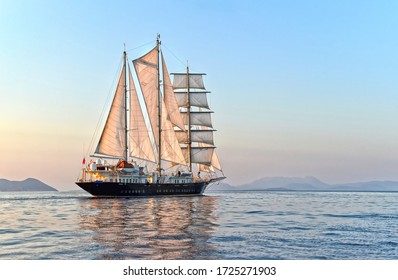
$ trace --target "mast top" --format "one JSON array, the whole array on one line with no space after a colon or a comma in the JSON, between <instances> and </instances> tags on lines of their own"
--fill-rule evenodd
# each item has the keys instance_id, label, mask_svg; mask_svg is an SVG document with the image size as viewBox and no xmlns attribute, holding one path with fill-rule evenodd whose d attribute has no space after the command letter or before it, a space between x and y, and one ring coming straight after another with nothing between
<instances>
[{"instance_id":1,"label":"mast top","mask_svg":"<svg viewBox=\"0 0 398 280\"><path fill-rule=\"evenodd\" d=\"M124 75L124 100L125 126L124 131L125 139L125 147L124 156L126 161L128 161L129 149L129 145L128 143L129 139L128 116L128 110L127 106L128 102L128 97L127 78L127 61L126 46L124 42Z\"/></svg>"},{"instance_id":2,"label":"mast top","mask_svg":"<svg viewBox=\"0 0 398 280\"><path fill-rule=\"evenodd\" d=\"M157 35L156 43L157 41L157 46L161 45L160 36L159 32Z\"/></svg>"}]
</instances>

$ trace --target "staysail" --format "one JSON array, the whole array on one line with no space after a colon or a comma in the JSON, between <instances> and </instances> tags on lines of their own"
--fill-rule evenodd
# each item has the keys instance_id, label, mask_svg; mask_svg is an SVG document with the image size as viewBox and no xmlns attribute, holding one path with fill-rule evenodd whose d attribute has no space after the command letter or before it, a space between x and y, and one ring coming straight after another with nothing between
<instances>
[{"instance_id":1,"label":"staysail","mask_svg":"<svg viewBox=\"0 0 398 280\"><path fill-rule=\"evenodd\" d=\"M163 100L162 105L162 129L161 134L162 132L161 140L162 146L161 155L161 159L163 160L172 162L176 164L186 165L186 161L177 139L175 131L173 125L169 120L167 109Z\"/></svg>"},{"instance_id":2,"label":"staysail","mask_svg":"<svg viewBox=\"0 0 398 280\"><path fill-rule=\"evenodd\" d=\"M125 77L126 65L124 65L117 85L115 95L106 121L105 126L95 151L96 154L122 158L125 156L126 143L125 138L125 99L124 94L126 86Z\"/></svg>"},{"instance_id":3,"label":"staysail","mask_svg":"<svg viewBox=\"0 0 398 280\"><path fill-rule=\"evenodd\" d=\"M158 76L159 67L158 50L157 47L138 59L133 61L144 98L156 145L156 147L161 147L161 160L169 161L178 164L186 164L185 159L179 145L174 129L174 124L184 130L183 118L181 117L168 74L166 65L162 63L163 69L163 74L165 97L159 103L159 83ZM161 135L159 136L159 127L161 127ZM159 114L161 115L159 124ZM162 139L159 142L159 137ZM156 161L160 164L159 160Z\"/></svg>"},{"instance_id":4,"label":"staysail","mask_svg":"<svg viewBox=\"0 0 398 280\"><path fill-rule=\"evenodd\" d=\"M145 103L148 113L151 126L157 147L159 144L159 132L158 115L159 111L158 106L158 90L159 92L158 83L158 50L156 46L149 52L143 56L133 61L135 69L144 98Z\"/></svg>"},{"instance_id":5,"label":"staysail","mask_svg":"<svg viewBox=\"0 0 398 280\"><path fill-rule=\"evenodd\" d=\"M179 108L174 92L173 88L164 58L162 53L162 63L163 81L164 95L164 99L165 105L169 114L170 119L171 123L177 127L182 130L185 130L184 122L183 121Z\"/></svg>"},{"instance_id":6,"label":"staysail","mask_svg":"<svg viewBox=\"0 0 398 280\"><path fill-rule=\"evenodd\" d=\"M173 84L171 81L163 55L160 50L158 42L156 47L133 62L145 104L145 108L141 107L130 68L128 66L128 85L126 79L127 64L124 63L114 97L105 126L95 152L97 154L121 158L125 158L127 149L132 158L158 163L161 171L161 162L166 161L185 166L191 171L192 163L198 164L200 169L222 170L215 152L212 118L207 98L208 91L206 91L203 81L203 74L193 73L181 73L174 74ZM159 54L161 57L162 81L159 80L160 74L160 63ZM128 129L126 125L127 112L129 116ZM163 85L163 96L160 90L161 81ZM143 109L147 112L147 121L144 116ZM125 104L127 99L125 92L129 97L129 103ZM148 118L151 130L148 130ZM129 143L126 143L127 135Z\"/></svg>"},{"instance_id":7,"label":"staysail","mask_svg":"<svg viewBox=\"0 0 398 280\"><path fill-rule=\"evenodd\" d=\"M130 67L127 57L127 52L123 51L123 65L119 71L117 83L104 126L94 153L88 165L83 158L81 176L75 184L94 196L109 197L151 196L160 195L200 195L211 185L225 178L217 158L212 120L213 113L210 109L207 98L209 91L206 91L203 81L203 74L190 73L188 66L185 74L178 74L172 83L161 48L159 34L156 41L156 47L133 61L134 67ZM94 138L89 145L91 151ZM99 131L97 126L95 134Z\"/></svg>"},{"instance_id":8,"label":"staysail","mask_svg":"<svg viewBox=\"0 0 398 280\"><path fill-rule=\"evenodd\" d=\"M156 162L154 151L150 139L147 127L144 118L137 94L134 84L131 72L129 66L129 74L130 96L130 148L130 156L138 159Z\"/></svg>"}]
</instances>

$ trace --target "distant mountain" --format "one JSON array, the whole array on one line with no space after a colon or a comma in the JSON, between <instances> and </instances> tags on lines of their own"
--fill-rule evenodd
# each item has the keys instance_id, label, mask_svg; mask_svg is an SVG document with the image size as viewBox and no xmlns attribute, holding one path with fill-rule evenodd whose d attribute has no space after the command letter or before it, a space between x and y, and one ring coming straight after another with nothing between
<instances>
[{"instance_id":1,"label":"distant mountain","mask_svg":"<svg viewBox=\"0 0 398 280\"><path fill-rule=\"evenodd\" d=\"M11 181L4 179L0 179L0 192L4 192L23 191L57 191L57 190L38 180L33 178L28 178L28 179L21 181Z\"/></svg>"},{"instance_id":2,"label":"distant mountain","mask_svg":"<svg viewBox=\"0 0 398 280\"><path fill-rule=\"evenodd\" d=\"M327 184L314 177L309 176L307 177L267 177L254 181L250 183L236 186L232 186L228 184L221 183L210 188L213 190L270 190L277 191L398 191L398 182L394 181L379 181L361 182L341 184Z\"/></svg>"},{"instance_id":3,"label":"distant mountain","mask_svg":"<svg viewBox=\"0 0 398 280\"><path fill-rule=\"evenodd\" d=\"M273 189L277 189L300 190L314 190L323 189L329 186L328 184L322 182L314 177L303 177L305 178L297 177L266 177L255 181L251 183L238 186L240 190L241 189L256 190Z\"/></svg>"},{"instance_id":4,"label":"distant mountain","mask_svg":"<svg viewBox=\"0 0 398 280\"><path fill-rule=\"evenodd\" d=\"M225 183L217 183L215 184L210 186L208 189L211 190L225 191L232 190L236 190L236 187L233 186L229 184Z\"/></svg>"},{"instance_id":5,"label":"distant mountain","mask_svg":"<svg viewBox=\"0 0 398 280\"><path fill-rule=\"evenodd\" d=\"M347 191L398 191L398 182L394 181L370 181L368 182L363 182L351 183L334 185L332 189L338 191L338 190Z\"/></svg>"}]
</instances>

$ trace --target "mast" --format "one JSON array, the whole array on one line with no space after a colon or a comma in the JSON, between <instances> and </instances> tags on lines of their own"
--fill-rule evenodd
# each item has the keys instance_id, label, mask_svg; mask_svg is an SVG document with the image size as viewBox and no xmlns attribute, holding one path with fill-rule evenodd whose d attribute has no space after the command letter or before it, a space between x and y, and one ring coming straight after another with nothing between
<instances>
[{"instance_id":1,"label":"mast","mask_svg":"<svg viewBox=\"0 0 398 280\"><path fill-rule=\"evenodd\" d=\"M191 172L192 172L192 168L191 151L191 147L192 143L191 138L191 113L190 115L191 105L190 95L189 84L189 68L187 64L186 71L186 78L187 98L187 113L188 133L188 142L187 146L188 150L188 171Z\"/></svg>"},{"instance_id":2,"label":"mast","mask_svg":"<svg viewBox=\"0 0 398 280\"><path fill-rule=\"evenodd\" d=\"M174 91L180 110L184 117L184 122L187 127L184 131L175 130L182 150L186 159L188 169L192 172L195 164L212 166L214 152L215 148L214 144L213 131L214 133L211 117L212 112L209 107L206 94L209 93L204 86L203 79L204 73L193 73L189 71L189 66L184 73L172 73L174 76L173 85Z\"/></svg>"},{"instance_id":3,"label":"mast","mask_svg":"<svg viewBox=\"0 0 398 280\"><path fill-rule=\"evenodd\" d=\"M124 157L127 162L128 160L128 111L127 107L128 101L127 80L127 66L126 68L127 62L127 55L125 49L123 53L124 59L124 67L125 71L124 82L124 97L125 121L125 145L125 153Z\"/></svg>"},{"instance_id":4,"label":"mast","mask_svg":"<svg viewBox=\"0 0 398 280\"><path fill-rule=\"evenodd\" d=\"M162 117L161 119L162 114L161 110L162 106L162 97L160 89L160 77L159 64L160 44L160 36L158 33L157 38L156 44L157 54L157 77L158 97L158 137L159 141L158 145L158 161L159 179L161 175L161 151L162 153L161 146L161 139L162 125L161 127L162 121Z\"/></svg>"}]
</instances>

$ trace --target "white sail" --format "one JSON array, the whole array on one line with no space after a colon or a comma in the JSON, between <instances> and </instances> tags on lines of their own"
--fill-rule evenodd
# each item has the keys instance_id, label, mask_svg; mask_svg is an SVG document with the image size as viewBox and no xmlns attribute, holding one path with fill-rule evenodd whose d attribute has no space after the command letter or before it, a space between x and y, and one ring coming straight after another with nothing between
<instances>
[{"instance_id":1,"label":"white sail","mask_svg":"<svg viewBox=\"0 0 398 280\"><path fill-rule=\"evenodd\" d=\"M159 144L159 138L158 134L159 130L158 121L158 89L158 51L157 47L156 47L143 56L133 61L134 65L138 78L141 89L143 94L151 125L157 147Z\"/></svg>"},{"instance_id":2,"label":"white sail","mask_svg":"<svg viewBox=\"0 0 398 280\"><path fill-rule=\"evenodd\" d=\"M209 108L207 97L207 93L209 92L190 92L190 105L193 106L209 109ZM187 98L187 93L185 92L175 92L175 96L179 107L186 107L188 103Z\"/></svg>"},{"instance_id":3,"label":"white sail","mask_svg":"<svg viewBox=\"0 0 398 280\"><path fill-rule=\"evenodd\" d=\"M124 65L118 82L115 94L104 129L101 136L98 144L94 153L98 154L110 156L123 158L125 154L126 145L125 140L125 106L124 93L126 85L125 82L125 73L126 69Z\"/></svg>"},{"instance_id":4,"label":"white sail","mask_svg":"<svg viewBox=\"0 0 398 280\"><path fill-rule=\"evenodd\" d=\"M156 162L156 161L152 145L150 139L148 131L141 108L129 66L129 74L130 96L130 134L129 132L130 143L129 147L130 152L130 156L143 160L147 160L152 162Z\"/></svg>"},{"instance_id":5,"label":"white sail","mask_svg":"<svg viewBox=\"0 0 398 280\"><path fill-rule=\"evenodd\" d=\"M162 143L161 156L162 160L170 161L174 163L179 164L186 165L186 161L184 156L182 152L172 124L169 120L168 115L167 109L163 100L162 102L162 126L161 145Z\"/></svg>"},{"instance_id":6,"label":"white sail","mask_svg":"<svg viewBox=\"0 0 398 280\"><path fill-rule=\"evenodd\" d=\"M138 59L134 60L134 64L143 94L155 140L157 148L159 145L159 120L158 118L159 110L158 106L159 102L158 98L159 94L158 81L158 50L157 47ZM162 126L161 135L161 159L179 164L186 164L177 139L174 130L172 123L170 122L171 118L163 99L161 102L161 128ZM167 89L168 98L169 104L172 109L172 96L174 99L174 94ZM176 120L178 116L172 119ZM183 127L183 124L178 124Z\"/></svg>"},{"instance_id":7,"label":"white sail","mask_svg":"<svg viewBox=\"0 0 398 280\"><path fill-rule=\"evenodd\" d=\"M218 157L216 153L216 151L214 151L211 162L211 164L209 165L200 164L199 166L199 170L205 172L210 172L208 173L215 172L215 168L216 169L222 172L221 166L219 162Z\"/></svg>"},{"instance_id":8,"label":"white sail","mask_svg":"<svg viewBox=\"0 0 398 280\"><path fill-rule=\"evenodd\" d=\"M218 158L215 152L211 115L213 112L209 111L209 107L207 97L208 90L206 92L203 82L203 74L183 73L174 73L174 81L173 79L174 92L184 120L184 124L189 125L186 132L177 130L176 133L187 162L195 163L199 164L199 171L214 172L216 169L222 172ZM189 147L191 150L190 156L188 153ZM200 108L199 109L191 108L193 107ZM190 79L187 81L187 76ZM201 109L208 109L204 111ZM187 72L189 71L187 67Z\"/></svg>"},{"instance_id":9,"label":"white sail","mask_svg":"<svg viewBox=\"0 0 398 280\"><path fill-rule=\"evenodd\" d=\"M191 130L191 142L203 143L205 144L214 145L214 143L213 130ZM187 132L181 131L175 131L178 139L179 143L187 143L188 141L188 136Z\"/></svg>"},{"instance_id":10,"label":"white sail","mask_svg":"<svg viewBox=\"0 0 398 280\"><path fill-rule=\"evenodd\" d=\"M82 169L82 176L77 184L94 195L109 195L126 196L194 193L198 194L203 192L208 185L224 178L219 176L222 171L215 151L212 119L207 97L207 93L203 81L204 74L190 73L188 66L185 73L174 74L174 79L172 84L163 54L161 54L159 36L155 47L138 59L133 60L134 68L136 72L142 97L138 97L130 66L127 70L128 61L126 52L124 52L124 62L110 109L102 133L95 151L94 157L100 157L118 159L117 163L104 161L99 158L96 162L92 161ZM106 182L106 186L114 186L117 190L110 188L103 189L104 184L100 186L99 182ZM201 177L200 172L195 176L196 171L204 171L212 173ZM180 179L174 174L184 171ZM160 53L163 58L160 62Z\"/></svg>"},{"instance_id":11,"label":"white sail","mask_svg":"<svg viewBox=\"0 0 398 280\"><path fill-rule=\"evenodd\" d=\"M203 81L203 74L189 73L189 88L194 89L205 89ZM187 87L187 74L177 73L175 75L174 73L173 85L174 89L186 89Z\"/></svg>"},{"instance_id":12,"label":"white sail","mask_svg":"<svg viewBox=\"0 0 398 280\"><path fill-rule=\"evenodd\" d=\"M211 167L213 167L218 170L221 171L222 171L222 170L218 157L216 153L216 151L214 151L211 162Z\"/></svg>"},{"instance_id":13,"label":"white sail","mask_svg":"<svg viewBox=\"0 0 398 280\"><path fill-rule=\"evenodd\" d=\"M176 130L175 132L179 143L182 143L187 144L188 142L188 132L186 131L182 131Z\"/></svg>"},{"instance_id":14,"label":"white sail","mask_svg":"<svg viewBox=\"0 0 398 280\"><path fill-rule=\"evenodd\" d=\"M213 130L192 130L191 133L191 141L194 142L203 143L211 145L214 145L213 132Z\"/></svg>"},{"instance_id":15,"label":"white sail","mask_svg":"<svg viewBox=\"0 0 398 280\"><path fill-rule=\"evenodd\" d=\"M191 147L191 162L193 163L197 163L207 165L211 165L212 156L215 149L215 147ZM188 161L188 149L186 148L182 148L182 150L187 161Z\"/></svg>"},{"instance_id":16,"label":"white sail","mask_svg":"<svg viewBox=\"0 0 398 280\"><path fill-rule=\"evenodd\" d=\"M215 168L216 169L222 172L222 170L217 154L215 150L214 149L211 160L210 165L206 165L202 164L199 165L199 169L200 171L211 172L215 172ZM213 145L215 144L201 142L201 143L198 144L199 147L206 147L210 144ZM213 130L208 129L210 128L202 127L203 130L201 131L208 131L213 132Z\"/></svg>"},{"instance_id":17,"label":"white sail","mask_svg":"<svg viewBox=\"0 0 398 280\"><path fill-rule=\"evenodd\" d=\"M180 113L180 112L171 82L167 68L164 58L162 53L163 86L164 90L164 100L167 110L168 111L171 123L176 126L182 130L185 130L185 128L182 117Z\"/></svg>"},{"instance_id":18,"label":"white sail","mask_svg":"<svg viewBox=\"0 0 398 280\"><path fill-rule=\"evenodd\" d=\"M215 171L212 165L209 166L201 164L199 164L199 171L204 172L210 173L215 172Z\"/></svg>"},{"instance_id":19,"label":"white sail","mask_svg":"<svg viewBox=\"0 0 398 280\"><path fill-rule=\"evenodd\" d=\"M211 128L212 127L211 114L213 112L206 112L200 111L202 112L190 112L190 125L194 125L210 127ZM183 115L184 123L187 124L188 124L188 115L185 111L181 114Z\"/></svg>"}]
</instances>

